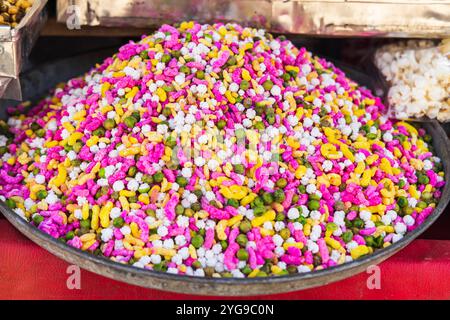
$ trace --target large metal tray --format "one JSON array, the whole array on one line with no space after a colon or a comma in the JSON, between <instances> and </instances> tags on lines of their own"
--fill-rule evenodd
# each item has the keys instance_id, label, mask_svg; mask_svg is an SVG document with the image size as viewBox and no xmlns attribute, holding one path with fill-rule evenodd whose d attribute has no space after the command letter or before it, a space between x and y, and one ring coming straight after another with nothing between
<instances>
[{"instance_id":1,"label":"large metal tray","mask_svg":"<svg viewBox=\"0 0 450 320\"><path fill-rule=\"evenodd\" d=\"M0 202L0 210L10 222L27 237L43 248L64 260L90 271L110 278L139 286L177 292L204 295L239 296L268 294L286 292L320 286L343 279L364 271L371 265L375 265L388 258L406 246L432 225L443 212L450 199L450 142L441 126L435 120L423 124L426 130L432 135L434 148L438 156L443 160L447 183L444 188L441 199L434 211L421 226L409 233L398 242L386 248L352 262L323 270L306 273L277 277L243 279L229 278L204 278L189 276L184 276L146 270L114 262L106 258L99 257L69 246L44 233L17 215L2 202ZM71 58L58 61L38 67L25 74L21 80L27 98L35 99L59 82L80 74L85 71L96 62L109 55L111 51L105 51ZM373 86L373 80L368 76L354 70L343 67L344 71L352 78L369 87Z\"/></svg>"}]
</instances>

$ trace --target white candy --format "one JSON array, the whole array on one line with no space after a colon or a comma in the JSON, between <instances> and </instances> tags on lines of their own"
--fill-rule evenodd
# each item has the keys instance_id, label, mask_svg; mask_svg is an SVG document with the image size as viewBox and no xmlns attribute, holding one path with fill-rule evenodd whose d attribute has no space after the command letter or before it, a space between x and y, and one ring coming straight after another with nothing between
<instances>
[{"instance_id":1,"label":"white candy","mask_svg":"<svg viewBox=\"0 0 450 320\"><path fill-rule=\"evenodd\" d=\"M388 100L393 110L393 115L399 119L411 117L421 117L426 116L430 118L436 118L440 121L450 121L450 75L450 61L448 55L441 51L439 47L434 45L433 41L409 41L406 43L387 45L378 50L375 56L375 63L391 86L388 93ZM389 140L389 136L384 138L385 142Z\"/></svg>"}]
</instances>

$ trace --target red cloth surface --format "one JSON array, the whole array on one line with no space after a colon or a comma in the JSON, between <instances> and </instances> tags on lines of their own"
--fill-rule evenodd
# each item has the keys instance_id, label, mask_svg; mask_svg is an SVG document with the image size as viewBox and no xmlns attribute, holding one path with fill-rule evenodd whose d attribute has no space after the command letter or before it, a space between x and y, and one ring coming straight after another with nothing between
<instances>
[{"instance_id":1,"label":"red cloth surface","mask_svg":"<svg viewBox=\"0 0 450 320\"><path fill-rule=\"evenodd\" d=\"M68 264L39 247L22 235L4 219L0 219L0 299L202 299L202 296L185 295L148 289L126 284L103 277L84 270L81 271L81 290L69 290L66 284L68 277L67 270ZM255 299L450 299L450 240L435 240L419 239L397 254L381 264L381 289L368 289L367 280L370 275L365 272L347 279L328 285L312 289L283 294L248 297ZM224 297L209 297L213 299L224 299Z\"/></svg>"}]
</instances>

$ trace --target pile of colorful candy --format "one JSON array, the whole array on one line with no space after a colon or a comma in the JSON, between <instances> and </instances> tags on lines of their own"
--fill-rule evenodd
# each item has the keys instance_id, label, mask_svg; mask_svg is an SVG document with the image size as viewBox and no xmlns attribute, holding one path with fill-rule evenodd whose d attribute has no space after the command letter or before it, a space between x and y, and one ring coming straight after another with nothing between
<instances>
[{"instance_id":1,"label":"pile of colorful candy","mask_svg":"<svg viewBox=\"0 0 450 320\"><path fill-rule=\"evenodd\" d=\"M390 245L421 224L434 209L444 182L441 161L430 152L431 137L423 130L403 122L394 123L383 116L384 106L368 90L361 88L331 64L282 38L275 39L263 30L244 28L234 24L201 25L193 22L184 22L177 28L165 24L154 34L123 46L115 56L107 59L82 78L73 79L23 115L23 105L11 111L15 114L1 127L0 198L19 214L45 232L74 247L139 267L179 274L219 277L260 277L318 270L351 261Z\"/></svg>"}]
</instances>

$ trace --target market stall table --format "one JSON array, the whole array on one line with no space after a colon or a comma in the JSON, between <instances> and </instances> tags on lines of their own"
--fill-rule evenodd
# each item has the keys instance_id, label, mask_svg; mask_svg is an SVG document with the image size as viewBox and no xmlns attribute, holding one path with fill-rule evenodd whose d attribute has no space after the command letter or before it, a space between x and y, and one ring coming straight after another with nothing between
<instances>
[{"instance_id":1,"label":"market stall table","mask_svg":"<svg viewBox=\"0 0 450 320\"><path fill-rule=\"evenodd\" d=\"M380 265L380 289L376 289L376 282L372 281L375 273L362 273L347 279L321 287L284 294L249 297L255 299L450 299L450 236L448 232L450 225L450 207L441 217L428 231L406 248ZM162 300L173 299L200 299L205 297L152 290L130 285L116 281L82 270L80 279L81 289L68 289L67 282L73 272L66 262L57 258L33 243L21 234L0 215L0 299L158 299ZM367 288L368 278L372 289ZM209 297L215 299L224 299L224 297Z\"/></svg>"}]
</instances>

